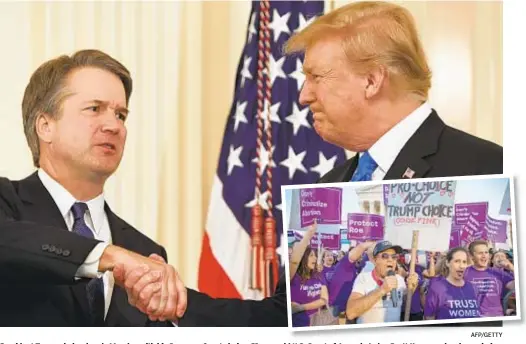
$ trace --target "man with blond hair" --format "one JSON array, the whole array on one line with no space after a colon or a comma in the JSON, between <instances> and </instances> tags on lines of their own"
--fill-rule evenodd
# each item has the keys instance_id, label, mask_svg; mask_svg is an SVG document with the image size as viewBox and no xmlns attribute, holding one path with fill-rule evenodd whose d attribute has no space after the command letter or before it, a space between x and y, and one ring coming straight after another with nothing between
<instances>
[{"instance_id":1,"label":"man with blond hair","mask_svg":"<svg viewBox=\"0 0 526 344\"><path fill-rule=\"evenodd\" d=\"M365 2L352 2L318 18L287 41L285 48L286 54L305 53L303 68L306 77L299 98L301 104L308 105L313 115L313 127L324 140L358 154L336 167L320 178L320 183L477 175L502 173L503 155L502 147L446 125L427 101L431 83L431 72L412 16L408 10L401 6L390 2ZM499 322L486 322L488 326Z\"/></svg>"},{"instance_id":2,"label":"man with blond hair","mask_svg":"<svg viewBox=\"0 0 526 344\"><path fill-rule=\"evenodd\" d=\"M315 131L326 141L358 154L340 166L336 167L321 178L319 182L340 182L408 178L459 176L502 173L503 153L502 147L447 126L428 102L428 93L431 86L431 72L413 19L408 10L394 3L380 2L353 2L319 18L302 31L290 38L285 47L287 54L305 52L303 68L306 78L300 94L300 103L309 106L313 114Z\"/></svg>"}]
</instances>

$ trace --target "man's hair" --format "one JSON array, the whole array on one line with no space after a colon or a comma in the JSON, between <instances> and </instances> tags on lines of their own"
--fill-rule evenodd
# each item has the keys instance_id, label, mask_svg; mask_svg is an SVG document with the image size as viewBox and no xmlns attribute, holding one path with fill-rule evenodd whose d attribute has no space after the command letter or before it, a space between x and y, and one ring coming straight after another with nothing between
<instances>
[{"instance_id":1,"label":"man's hair","mask_svg":"<svg viewBox=\"0 0 526 344\"><path fill-rule=\"evenodd\" d=\"M132 92L132 79L128 70L121 63L105 53L97 50L82 50L75 53L71 56L63 55L43 63L32 75L25 91L22 103L22 111L24 131L27 141L33 157L33 162L36 167L39 167L40 150L39 141L36 130L36 120L40 114L46 114L56 119L60 116L63 102L67 97L71 95L66 88L67 79L73 71L81 68L90 67L98 68L115 74L122 81L125 91L127 104Z\"/></svg>"},{"instance_id":2,"label":"man's hair","mask_svg":"<svg viewBox=\"0 0 526 344\"><path fill-rule=\"evenodd\" d=\"M413 17L407 9L396 4L377 1L352 3L337 9L316 19L312 24L290 38L284 47L287 54L304 51L316 43L328 37L337 37L341 39L343 48L353 71L359 75L364 75L379 67L385 68L393 91L396 95L403 94L410 94L420 101L427 100L429 90L431 86L431 71L428 65L421 41L420 42Z\"/></svg>"},{"instance_id":3,"label":"man's hair","mask_svg":"<svg viewBox=\"0 0 526 344\"><path fill-rule=\"evenodd\" d=\"M472 255L474 255L475 251L475 247L481 245L483 245L489 247L488 243L486 241L482 240L476 240L472 242L471 242L468 247L469 253Z\"/></svg>"}]
</instances>

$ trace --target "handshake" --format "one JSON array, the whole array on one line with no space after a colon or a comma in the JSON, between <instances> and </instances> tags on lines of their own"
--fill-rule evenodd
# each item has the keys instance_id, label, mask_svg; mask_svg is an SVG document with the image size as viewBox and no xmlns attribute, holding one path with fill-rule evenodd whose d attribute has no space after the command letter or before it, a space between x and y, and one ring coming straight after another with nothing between
<instances>
[{"instance_id":1,"label":"handshake","mask_svg":"<svg viewBox=\"0 0 526 344\"><path fill-rule=\"evenodd\" d=\"M167 264L161 256L154 254L146 257L119 247L111 245L104 250L99 262L99 271L113 271L115 283L126 291L129 303L147 315L151 321L174 321L183 316L187 305L187 290L173 266Z\"/></svg>"}]
</instances>

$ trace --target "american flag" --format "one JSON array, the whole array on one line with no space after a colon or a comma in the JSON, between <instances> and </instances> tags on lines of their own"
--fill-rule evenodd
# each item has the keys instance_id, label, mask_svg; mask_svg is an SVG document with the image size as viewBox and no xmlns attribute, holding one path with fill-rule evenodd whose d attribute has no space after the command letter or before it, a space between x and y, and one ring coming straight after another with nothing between
<instances>
[{"instance_id":1,"label":"american flag","mask_svg":"<svg viewBox=\"0 0 526 344\"><path fill-rule=\"evenodd\" d=\"M246 37L246 42L238 66L234 97L227 123L210 201L200 260L198 279L199 290L215 297L227 297L247 299L259 299L263 297L261 290L252 289L251 280L253 275L251 235L252 207L258 202L266 214L269 210L268 198L271 194L272 206L271 212L276 220L276 252L279 256L280 273L284 264L281 254L286 254L287 239L283 235L281 207L281 185L313 183L330 170L345 160L344 150L323 141L312 128L312 116L308 108L298 104L299 92L304 80L302 72L302 55L283 56L283 44L293 33L304 28L324 12L324 1L272 1L268 2L253 2ZM260 19L267 18L268 35L266 40L269 44L268 64L270 72L271 100L265 109L270 108L271 149L268 149L266 131L269 122L265 113L263 119L263 138L258 158L258 78L267 73L258 73L258 59L261 55ZM262 172L259 202L256 201L256 169L259 163ZM272 171L271 187L267 184L268 168ZM266 7L268 16L260 14Z\"/></svg>"}]
</instances>

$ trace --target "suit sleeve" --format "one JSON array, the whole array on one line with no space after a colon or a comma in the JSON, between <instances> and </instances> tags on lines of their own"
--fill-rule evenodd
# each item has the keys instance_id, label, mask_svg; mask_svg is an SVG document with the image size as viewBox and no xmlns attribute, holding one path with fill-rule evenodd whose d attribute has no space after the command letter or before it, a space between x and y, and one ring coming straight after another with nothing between
<instances>
[{"instance_id":1,"label":"suit sleeve","mask_svg":"<svg viewBox=\"0 0 526 344\"><path fill-rule=\"evenodd\" d=\"M0 178L0 275L3 283L21 283L62 284L73 283L76 272L99 241L82 237L71 232L30 222L19 221L19 211L20 207L18 198L10 182L4 178Z\"/></svg>"},{"instance_id":2,"label":"suit sleeve","mask_svg":"<svg viewBox=\"0 0 526 344\"><path fill-rule=\"evenodd\" d=\"M285 280L284 274L280 279L275 294L271 297L266 298L258 301L254 300L246 300L213 298L205 294L189 289L188 290L188 307L186 313L179 321L179 326L192 326L205 327L209 326L220 327L283 327L287 326L287 314Z\"/></svg>"}]
</instances>

